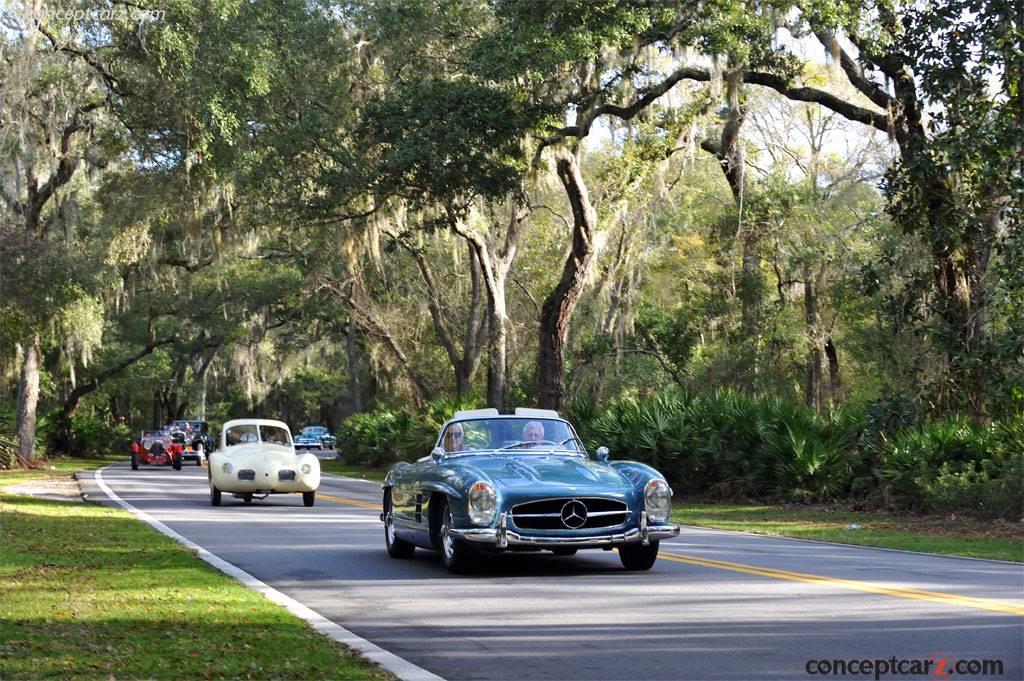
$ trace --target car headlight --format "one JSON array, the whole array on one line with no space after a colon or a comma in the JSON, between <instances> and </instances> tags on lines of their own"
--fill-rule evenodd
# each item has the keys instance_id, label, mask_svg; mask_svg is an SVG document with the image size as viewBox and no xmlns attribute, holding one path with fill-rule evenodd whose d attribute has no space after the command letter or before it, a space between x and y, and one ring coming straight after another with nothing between
<instances>
[{"instance_id":1,"label":"car headlight","mask_svg":"<svg viewBox=\"0 0 1024 681\"><path fill-rule=\"evenodd\" d=\"M476 482L471 487L468 499L468 510L470 521L475 525L488 525L493 521L497 508L497 498L494 488L486 482Z\"/></svg>"},{"instance_id":2,"label":"car headlight","mask_svg":"<svg viewBox=\"0 0 1024 681\"><path fill-rule=\"evenodd\" d=\"M229 475L233 472L233 468L230 462L225 462L222 466L222 473Z\"/></svg>"},{"instance_id":3,"label":"car headlight","mask_svg":"<svg viewBox=\"0 0 1024 681\"><path fill-rule=\"evenodd\" d=\"M671 490L666 482L662 480L655 479L650 481L645 485L644 496L645 509L648 515L649 520L657 523L664 522L668 519L671 509Z\"/></svg>"},{"instance_id":4,"label":"car headlight","mask_svg":"<svg viewBox=\"0 0 1024 681\"><path fill-rule=\"evenodd\" d=\"M311 473L312 469L311 465L308 463L304 463L300 468L300 470L303 475L307 475Z\"/></svg>"}]
</instances>

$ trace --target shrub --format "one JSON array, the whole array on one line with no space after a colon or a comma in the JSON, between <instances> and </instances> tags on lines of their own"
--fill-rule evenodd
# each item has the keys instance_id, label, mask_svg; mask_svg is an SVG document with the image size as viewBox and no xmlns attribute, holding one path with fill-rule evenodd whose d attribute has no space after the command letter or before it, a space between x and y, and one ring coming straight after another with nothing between
<instances>
[{"instance_id":1,"label":"shrub","mask_svg":"<svg viewBox=\"0 0 1024 681\"><path fill-rule=\"evenodd\" d=\"M953 417L907 430L890 439L883 439L878 457L880 463L879 478L887 487L888 502L895 507L924 512L960 512L986 517L1018 517L1024 508L1024 418L1019 417L991 425L977 425L962 417Z\"/></svg>"},{"instance_id":2,"label":"shrub","mask_svg":"<svg viewBox=\"0 0 1024 681\"><path fill-rule=\"evenodd\" d=\"M130 446L133 434L127 425L112 425L104 419L88 412L78 412L71 419L71 444L70 451L87 455L100 455L110 453L127 453Z\"/></svg>"},{"instance_id":3,"label":"shrub","mask_svg":"<svg viewBox=\"0 0 1024 681\"><path fill-rule=\"evenodd\" d=\"M590 445L605 444L619 458L635 458L662 470L677 492L725 497L747 496L810 500L832 498L849 488L855 455L851 452L859 429L859 420L837 413L821 418L802 406L783 400L757 400L725 390L694 397L674 388L643 402L631 397L617 400L591 422Z\"/></svg>"},{"instance_id":4,"label":"shrub","mask_svg":"<svg viewBox=\"0 0 1024 681\"><path fill-rule=\"evenodd\" d=\"M443 399L433 401L412 413L390 408L380 408L373 411L354 414L343 421L339 434L339 448L346 463L379 468L401 461L412 461L427 455L435 441L441 425L457 410L473 407L464 401Z\"/></svg>"}]
</instances>

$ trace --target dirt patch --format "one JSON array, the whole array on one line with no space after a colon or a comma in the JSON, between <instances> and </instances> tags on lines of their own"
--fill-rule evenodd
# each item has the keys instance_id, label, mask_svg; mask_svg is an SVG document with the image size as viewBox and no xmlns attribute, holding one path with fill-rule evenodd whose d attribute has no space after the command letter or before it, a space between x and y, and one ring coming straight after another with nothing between
<instances>
[{"instance_id":1,"label":"dirt patch","mask_svg":"<svg viewBox=\"0 0 1024 681\"><path fill-rule=\"evenodd\" d=\"M76 479L69 478L46 478L28 481L4 487L2 491L6 493L30 496L52 500L70 502L83 502L80 488Z\"/></svg>"}]
</instances>

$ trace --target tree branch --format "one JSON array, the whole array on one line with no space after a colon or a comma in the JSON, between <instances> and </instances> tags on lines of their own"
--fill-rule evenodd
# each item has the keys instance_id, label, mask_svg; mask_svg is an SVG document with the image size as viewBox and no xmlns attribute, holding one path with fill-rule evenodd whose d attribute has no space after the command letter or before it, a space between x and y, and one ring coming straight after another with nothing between
<instances>
[{"instance_id":1,"label":"tree branch","mask_svg":"<svg viewBox=\"0 0 1024 681\"><path fill-rule=\"evenodd\" d=\"M819 41L829 52L838 54L840 65L851 84L878 106L885 110L893 104L892 97L885 92L879 85L866 77L861 67L839 43L838 39L834 34L816 30L815 34Z\"/></svg>"}]
</instances>

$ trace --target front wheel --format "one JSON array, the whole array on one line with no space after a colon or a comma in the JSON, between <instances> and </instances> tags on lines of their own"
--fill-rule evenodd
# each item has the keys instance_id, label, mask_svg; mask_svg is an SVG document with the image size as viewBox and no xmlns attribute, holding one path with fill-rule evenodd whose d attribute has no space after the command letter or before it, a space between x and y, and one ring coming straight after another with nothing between
<instances>
[{"instance_id":1,"label":"front wheel","mask_svg":"<svg viewBox=\"0 0 1024 681\"><path fill-rule=\"evenodd\" d=\"M315 502L315 491L308 492L302 492L303 499L303 503L305 507L313 507Z\"/></svg>"},{"instance_id":2,"label":"front wheel","mask_svg":"<svg viewBox=\"0 0 1024 681\"><path fill-rule=\"evenodd\" d=\"M174 454L172 460L172 465L174 469L180 471L182 467L182 459L181 454Z\"/></svg>"},{"instance_id":3,"label":"front wheel","mask_svg":"<svg viewBox=\"0 0 1024 681\"><path fill-rule=\"evenodd\" d=\"M221 505L222 498L222 494L220 490L215 486L211 479L210 484L210 497L211 505L217 507Z\"/></svg>"},{"instance_id":4,"label":"front wheel","mask_svg":"<svg viewBox=\"0 0 1024 681\"><path fill-rule=\"evenodd\" d=\"M416 546L408 542L397 537L394 526L394 517L392 509L391 496L391 489L385 490L383 503L385 530L385 541L387 551L390 557L397 559L407 559L413 556Z\"/></svg>"},{"instance_id":5,"label":"front wheel","mask_svg":"<svg viewBox=\"0 0 1024 681\"><path fill-rule=\"evenodd\" d=\"M642 571L649 570L653 565L657 559L659 548L659 541L651 541L646 547L639 543L629 544L622 546L618 549L621 562L624 568L631 571Z\"/></svg>"},{"instance_id":6,"label":"front wheel","mask_svg":"<svg viewBox=\"0 0 1024 681\"><path fill-rule=\"evenodd\" d=\"M131 470L138 470L139 464L138 458L138 454L132 451L131 456Z\"/></svg>"},{"instance_id":7,"label":"front wheel","mask_svg":"<svg viewBox=\"0 0 1024 681\"><path fill-rule=\"evenodd\" d=\"M454 526L454 520L448 500L446 499L441 510L442 523L440 529L439 536L441 547L442 559L445 566L451 573L460 574L471 572L475 566L477 557L477 550L451 533Z\"/></svg>"}]
</instances>

